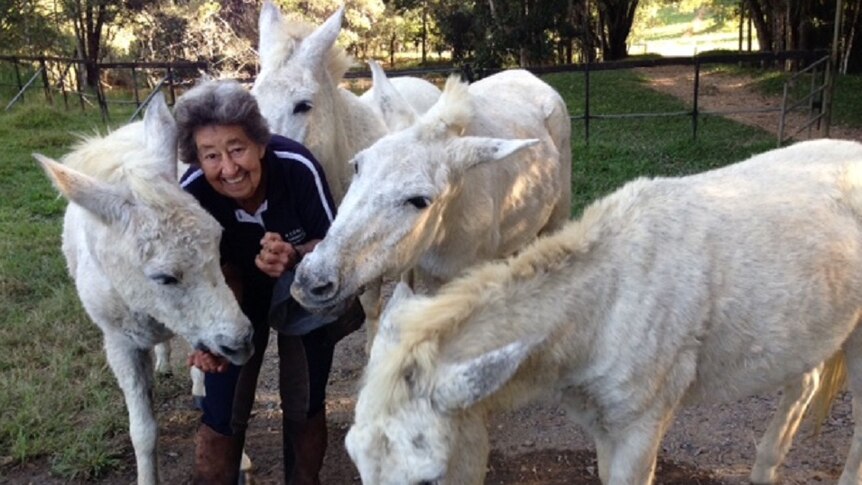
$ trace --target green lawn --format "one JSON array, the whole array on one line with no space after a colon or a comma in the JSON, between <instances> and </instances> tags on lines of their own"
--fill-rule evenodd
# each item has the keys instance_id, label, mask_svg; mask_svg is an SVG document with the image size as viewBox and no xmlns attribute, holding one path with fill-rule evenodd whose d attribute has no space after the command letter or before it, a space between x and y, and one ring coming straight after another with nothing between
<instances>
[{"instance_id":1,"label":"green lawn","mask_svg":"<svg viewBox=\"0 0 862 485\"><path fill-rule=\"evenodd\" d=\"M0 142L5 147L0 163L0 275L0 388L0 462L16 464L39 458L47 458L55 473L66 478L89 479L115 469L119 457L128 450L127 421L122 398L104 358L100 331L84 314L68 276L60 250L60 232L65 201L58 196L30 154L37 151L53 157L61 157L77 139L73 132L91 134L104 128L98 110L49 108L39 96L28 96L27 101L0 115ZM130 111L116 110L116 119L128 119ZM1 483L4 468L0 467Z\"/></svg>"},{"instance_id":2,"label":"green lawn","mask_svg":"<svg viewBox=\"0 0 862 485\"><path fill-rule=\"evenodd\" d=\"M692 138L691 117L660 118L591 120L589 145L584 140L584 121L573 121L573 210L576 214L589 202L619 187L625 182L639 176L675 175L693 173L728 164L774 147L774 135L716 117L700 117L697 141ZM686 106L675 98L647 89L639 75L629 71L605 71L591 73L591 110L592 115L649 112L673 112L686 110ZM584 111L584 96L583 75L578 73L548 75L544 78L564 95L571 115L582 115Z\"/></svg>"},{"instance_id":3,"label":"green lawn","mask_svg":"<svg viewBox=\"0 0 862 485\"><path fill-rule=\"evenodd\" d=\"M78 106L68 111L50 107L36 97L0 115L0 141L5 151L0 163L0 232L0 349L0 456L0 463L11 462L12 466L35 460L48 460L56 474L65 478L95 478L111 471L130 454L123 401L104 359L100 333L83 312L67 276L60 252L60 226L65 202L59 198L29 153L37 150L55 158L67 151L76 138L69 132L88 132L103 129L98 111L91 109L82 114ZM672 119L604 120L593 121L589 146L583 142L583 122L573 122L573 212L577 213L589 202L637 176L692 173L727 164L773 147L773 136L717 118L704 118L697 141L692 140L689 118ZM634 73L618 71L592 74L593 114L684 110L681 102L648 90ZM583 113L583 74L554 74L545 78L563 94L573 115ZM157 389L157 400L187 391L181 378L171 387ZM126 120L128 115L111 108L114 120Z\"/></svg>"}]
</instances>

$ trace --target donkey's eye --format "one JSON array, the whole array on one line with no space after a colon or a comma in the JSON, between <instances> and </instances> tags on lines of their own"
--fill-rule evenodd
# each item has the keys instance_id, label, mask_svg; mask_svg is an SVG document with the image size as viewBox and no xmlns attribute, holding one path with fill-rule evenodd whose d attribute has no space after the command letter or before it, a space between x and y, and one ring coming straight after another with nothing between
<instances>
[{"instance_id":1,"label":"donkey's eye","mask_svg":"<svg viewBox=\"0 0 862 485\"><path fill-rule=\"evenodd\" d=\"M359 173L359 166L358 162L354 162L353 164L354 168L354 172L357 176Z\"/></svg>"},{"instance_id":2,"label":"donkey's eye","mask_svg":"<svg viewBox=\"0 0 862 485\"><path fill-rule=\"evenodd\" d=\"M304 113L310 111L312 108L312 104L306 101L302 101L298 103L297 103L294 108L293 113L296 114Z\"/></svg>"},{"instance_id":3,"label":"donkey's eye","mask_svg":"<svg viewBox=\"0 0 862 485\"><path fill-rule=\"evenodd\" d=\"M150 276L150 278L157 283L163 285L175 285L179 283L179 280L176 276L164 273L161 273Z\"/></svg>"},{"instance_id":4,"label":"donkey's eye","mask_svg":"<svg viewBox=\"0 0 862 485\"><path fill-rule=\"evenodd\" d=\"M418 209L424 209L428 207L431 203L431 199L427 197L421 196L415 196L407 199L406 203L411 205Z\"/></svg>"}]
</instances>

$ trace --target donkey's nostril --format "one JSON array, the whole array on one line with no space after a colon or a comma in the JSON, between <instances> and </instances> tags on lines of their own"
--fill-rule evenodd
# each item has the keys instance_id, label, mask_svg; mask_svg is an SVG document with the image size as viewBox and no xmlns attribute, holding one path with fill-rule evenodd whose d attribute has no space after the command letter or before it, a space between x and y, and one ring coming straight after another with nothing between
<instances>
[{"instance_id":1,"label":"donkey's nostril","mask_svg":"<svg viewBox=\"0 0 862 485\"><path fill-rule=\"evenodd\" d=\"M327 282L327 283L311 288L310 293L316 297L326 297L330 295L334 292L335 286L333 282Z\"/></svg>"},{"instance_id":2,"label":"donkey's nostril","mask_svg":"<svg viewBox=\"0 0 862 485\"><path fill-rule=\"evenodd\" d=\"M225 345L220 345L219 348L220 353L224 356L231 356L235 355L238 351L235 349Z\"/></svg>"}]
</instances>

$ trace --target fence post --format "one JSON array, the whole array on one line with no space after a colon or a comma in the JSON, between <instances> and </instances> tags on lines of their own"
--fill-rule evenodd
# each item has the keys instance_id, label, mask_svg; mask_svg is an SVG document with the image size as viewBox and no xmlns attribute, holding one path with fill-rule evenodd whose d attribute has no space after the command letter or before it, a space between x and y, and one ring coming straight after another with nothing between
<instances>
[{"instance_id":1,"label":"fence post","mask_svg":"<svg viewBox=\"0 0 862 485\"><path fill-rule=\"evenodd\" d=\"M19 63L18 59L13 57L12 61L15 73L18 91L21 92L23 88L22 80L21 79L19 67ZM24 99L24 95L22 93L22 100Z\"/></svg>"},{"instance_id":2,"label":"fence post","mask_svg":"<svg viewBox=\"0 0 862 485\"><path fill-rule=\"evenodd\" d=\"M53 100L51 92L46 63L44 56L40 56L39 61L40 67L42 72L42 76L43 86L46 97L49 104L53 105Z\"/></svg>"},{"instance_id":3,"label":"fence post","mask_svg":"<svg viewBox=\"0 0 862 485\"><path fill-rule=\"evenodd\" d=\"M585 64L584 71L585 101L584 122L585 124L585 143L589 146L590 130L590 64L589 60Z\"/></svg>"},{"instance_id":4,"label":"fence post","mask_svg":"<svg viewBox=\"0 0 862 485\"><path fill-rule=\"evenodd\" d=\"M833 39L830 54L826 69L826 85L824 95L824 100L822 110L823 117L822 133L824 137L828 138L830 134L832 108L835 79L838 63L838 45L840 34L840 30L842 11L842 0L837 0L836 5L835 22L834 26Z\"/></svg>"},{"instance_id":5,"label":"fence post","mask_svg":"<svg viewBox=\"0 0 862 485\"><path fill-rule=\"evenodd\" d=\"M167 78L169 87L169 91L171 96L171 107L176 103L175 89L173 79L173 73L172 69L170 65L168 65L167 70Z\"/></svg>"},{"instance_id":6,"label":"fence post","mask_svg":"<svg viewBox=\"0 0 862 485\"><path fill-rule=\"evenodd\" d=\"M95 71L96 89L96 94L99 105L102 118L103 122L107 125L110 120L109 115L108 109L107 102L102 86L101 79L101 74L99 64L96 62L94 62Z\"/></svg>"},{"instance_id":7,"label":"fence post","mask_svg":"<svg viewBox=\"0 0 862 485\"><path fill-rule=\"evenodd\" d=\"M85 99L82 82L82 67L85 66L84 61L77 61L76 64L77 65L75 78L82 112L85 111Z\"/></svg>"},{"instance_id":8,"label":"fence post","mask_svg":"<svg viewBox=\"0 0 862 485\"><path fill-rule=\"evenodd\" d=\"M66 77L71 70L72 63L69 62L61 74L59 79L58 84L61 90L64 102L65 109L68 110L68 98L65 86L65 81Z\"/></svg>"},{"instance_id":9,"label":"fence post","mask_svg":"<svg viewBox=\"0 0 862 485\"><path fill-rule=\"evenodd\" d=\"M695 67L694 78L693 99L692 122L692 129L693 139L697 140L698 120L698 108L699 86L700 63L699 59L695 57L694 61Z\"/></svg>"},{"instance_id":10,"label":"fence post","mask_svg":"<svg viewBox=\"0 0 862 485\"><path fill-rule=\"evenodd\" d=\"M139 96L137 79L135 66L131 66L131 71L133 86L134 100L135 98L136 108L140 107L140 101Z\"/></svg>"},{"instance_id":11,"label":"fence post","mask_svg":"<svg viewBox=\"0 0 862 485\"><path fill-rule=\"evenodd\" d=\"M807 116L810 118L814 113L816 108L819 108L814 98L816 87L816 82L818 75L818 69L816 64L812 68L810 85L808 97L808 112ZM809 124L807 130L807 136L809 140L812 136L812 124ZM818 130L820 123L820 119L818 116L817 120Z\"/></svg>"}]
</instances>

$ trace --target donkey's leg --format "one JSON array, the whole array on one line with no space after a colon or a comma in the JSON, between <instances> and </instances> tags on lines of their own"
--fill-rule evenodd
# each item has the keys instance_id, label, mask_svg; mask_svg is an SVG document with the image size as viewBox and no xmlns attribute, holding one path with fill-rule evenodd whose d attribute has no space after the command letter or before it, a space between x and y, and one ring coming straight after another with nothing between
<instances>
[{"instance_id":1,"label":"donkey's leg","mask_svg":"<svg viewBox=\"0 0 862 485\"><path fill-rule=\"evenodd\" d=\"M750 482L757 484L771 484L777 481L777 468L782 462L792 443L793 438L818 387L822 368L822 364L810 372L803 375L796 381L788 384L783 388L783 395L766 431L757 447L756 459L750 475Z\"/></svg>"},{"instance_id":2,"label":"donkey's leg","mask_svg":"<svg viewBox=\"0 0 862 485\"><path fill-rule=\"evenodd\" d=\"M852 404L854 423L854 431L851 444L842 474L837 485L854 485L862 483L862 330L856 328L844 345L844 352L847 369L847 383L852 395Z\"/></svg>"},{"instance_id":3,"label":"donkey's leg","mask_svg":"<svg viewBox=\"0 0 862 485\"><path fill-rule=\"evenodd\" d=\"M673 409L655 409L646 413L636 420L625 425L625 433L617 433L612 439L610 458L608 462L609 477L606 483L612 485L648 485L653 483L658 449L671 418Z\"/></svg>"},{"instance_id":4,"label":"donkey's leg","mask_svg":"<svg viewBox=\"0 0 862 485\"><path fill-rule=\"evenodd\" d=\"M171 364L171 352L172 352L170 339L158 344L154 347L155 361L155 367L157 373L164 375L168 375L172 373Z\"/></svg>"},{"instance_id":5,"label":"donkey's leg","mask_svg":"<svg viewBox=\"0 0 862 485\"><path fill-rule=\"evenodd\" d=\"M108 362L115 375L124 397L128 411L130 436L136 456L138 479L138 485L150 485L158 483L156 448L157 436L157 423L154 416L152 402L153 366L150 352L134 346L123 337L105 333L105 349Z\"/></svg>"},{"instance_id":6,"label":"donkey's leg","mask_svg":"<svg viewBox=\"0 0 862 485\"><path fill-rule=\"evenodd\" d=\"M366 353L370 354L371 345L377 332L382 305L382 296L381 292L382 280L381 278L366 285L365 290L359 296L360 303L366 316L365 326L366 332Z\"/></svg>"},{"instance_id":7,"label":"donkey's leg","mask_svg":"<svg viewBox=\"0 0 862 485\"><path fill-rule=\"evenodd\" d=\"M603 483L608 483L610 479L610 463L613 448L610 439L605 435L594 434L593 436L597 454L597 459L599 479Z\"/></svg>"}]
</instances>

